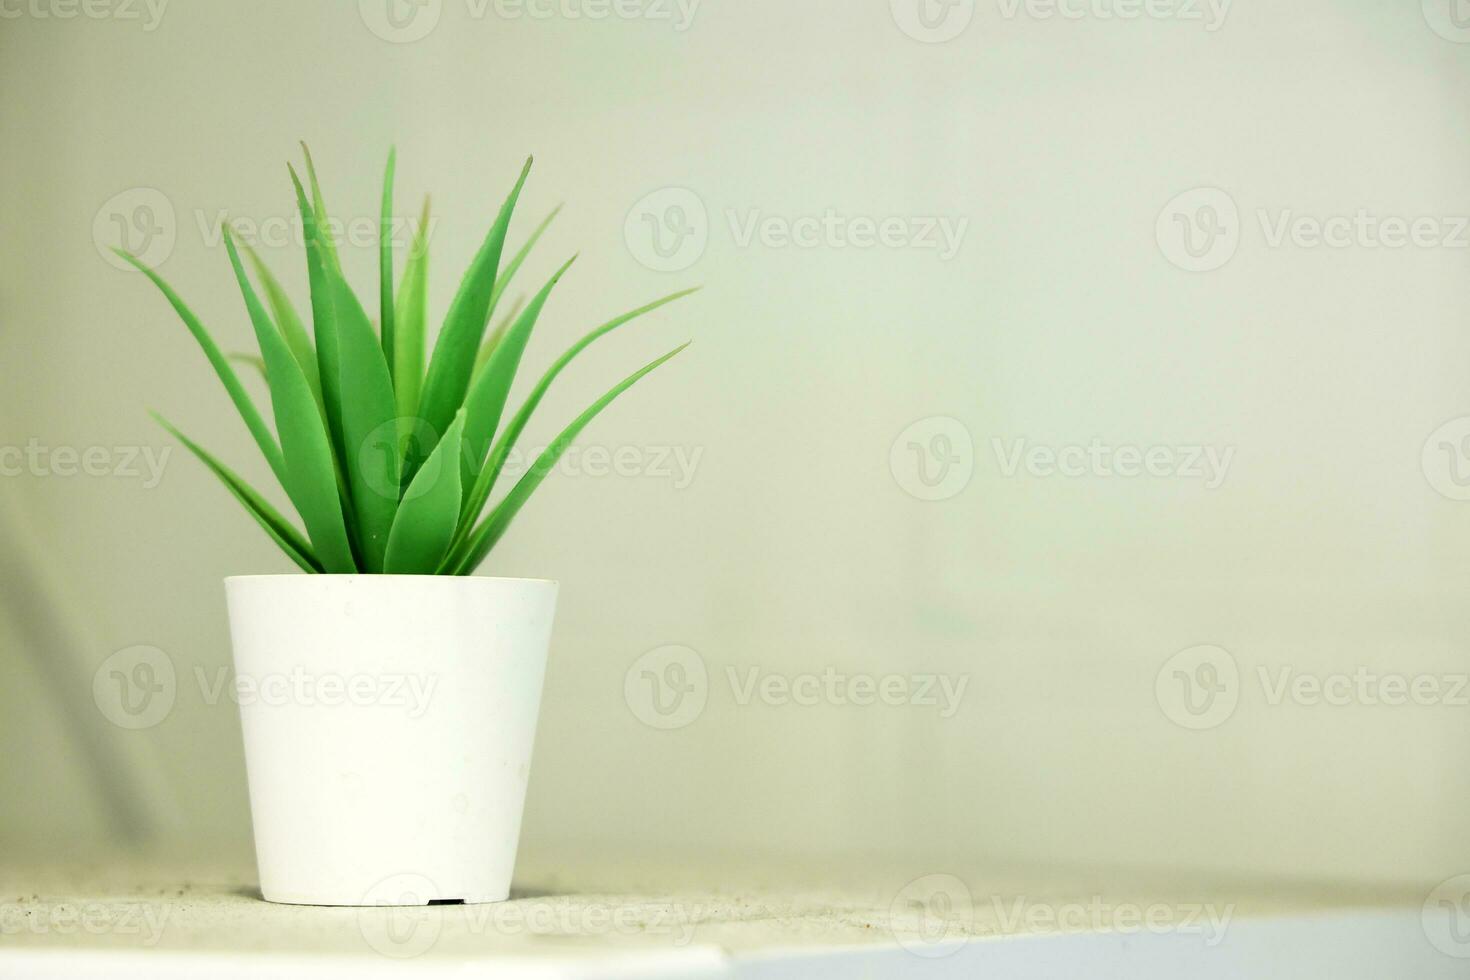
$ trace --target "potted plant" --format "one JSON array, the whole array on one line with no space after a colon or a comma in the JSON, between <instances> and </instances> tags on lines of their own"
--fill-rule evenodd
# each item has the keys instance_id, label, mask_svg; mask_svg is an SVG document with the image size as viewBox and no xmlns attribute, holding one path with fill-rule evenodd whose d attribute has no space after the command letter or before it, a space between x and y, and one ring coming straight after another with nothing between
<instances>
[{"instance_id":1,"label":"potted plant","mask_svg":"<svg viewBox=\"0 0 1470 980\"><path fill-rule=\"evenodd\" d=\"M282 287L253 250L243 247L261 287L259 293L227 228L223 240L255 335L274 422L272 431L205 325L157 273L120 251L160 289L203 350L300 519L304 534L236 473L162 418L158 421L202 461L304 575L247 575L225 579L261 890L270 902L340 905L499 901L508 897L557 590L554 580L471 577L570 442L617 396L684 348L678 347L621 380L566 426L527 470L491 503L510 454L547 389L572 359L606 333L693 290L683 290L609 320L580 339L545 371L513 415L504 409L528 339L567 262L527 302L490 325L507 287L551 216L506 264L500 263L508 226L529 170L529 159L458 287L426 364L428 204L395 290L391 234L394 154L389 155L382 194L377 329L343 274L314 166L306 154L309 191L291 168L305 243L311 335Z\"/></svg>"}]
</instances>

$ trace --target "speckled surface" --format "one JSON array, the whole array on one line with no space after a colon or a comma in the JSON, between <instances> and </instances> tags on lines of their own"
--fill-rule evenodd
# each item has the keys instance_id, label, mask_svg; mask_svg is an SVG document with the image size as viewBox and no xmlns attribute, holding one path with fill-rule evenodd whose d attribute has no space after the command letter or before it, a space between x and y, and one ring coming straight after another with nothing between
<instances>
[{"instance_id":1,"label":"speckled surface","mask_svg":"<svg viewBox=\"0 0 1470 980\"><path fill-rule=\"evenodd\" d=\"M560 975L596 975L718 972L733 959L806 951L903 950L918 965L957 942L987 938L1105 932L1182 935L1210 948L1240 921L1333 914L1352 909L1416 911L1423 897L1411 889L1351 889L1262 882L1230 885L1134 879L1101 873L1043 874L887 869L855 861L822 866L725 858L679 861L570 862L562 868L524 868L511 901L494 905L356 909L272 905L259 899L251 869L166 864L142 860L79 861L68 865L0 869L0 973L6 974L7 954L47 950L120 955L147 952L284 963L297 956L369 965L397 960L455 963L466 960L556 965ZM575 969L596 963L598 972Z\"/></svg>"}]
</instances>

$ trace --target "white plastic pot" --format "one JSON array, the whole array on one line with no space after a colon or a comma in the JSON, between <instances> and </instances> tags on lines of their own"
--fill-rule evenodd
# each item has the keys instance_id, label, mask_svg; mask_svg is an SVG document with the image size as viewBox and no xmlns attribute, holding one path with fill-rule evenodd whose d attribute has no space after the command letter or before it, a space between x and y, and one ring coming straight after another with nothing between
<instances>
[{"instance_id":1,"label":"white plastic pot","mask_svg":"<svg viewBox=\"0 0 1470 980\"><path fill-rule=\"evenodd\" d=\"M427 904L432 901L492 902L507 899L514 864L557 592L553 581L474 577L370 575L270 575L227 578L226 587L261 891L268 901L312 905Z\"/></svg>"}]
</instances>

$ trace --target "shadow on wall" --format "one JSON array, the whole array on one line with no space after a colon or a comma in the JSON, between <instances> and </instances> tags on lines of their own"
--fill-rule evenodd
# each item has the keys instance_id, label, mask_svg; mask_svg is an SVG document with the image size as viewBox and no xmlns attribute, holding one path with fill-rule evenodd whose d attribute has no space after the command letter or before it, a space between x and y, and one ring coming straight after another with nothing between
<instances>
[{"instance_id":1,"label":"shadow on wall","mask_svg":"<svg viewBox=\"0 0 1470 980\"><path fill-rule=\"evenodd\" d=\"M96 653L109 647L98 641L78 603L72 602L32 534L22 525L12 506L0 510L0 615L8 634L14 682L7 696L17 702L2 714L17 728L6 732L8 778L17 780L16 792L2 794L11 802L0 805L3 826L48 827L53 821L43 813L19 821L13 809L50 806L26 789L50 785L69 757L90 800L74 799L68 811L91 811L102 825L98 836L116 846L136 850L160 840L179 820L166 801L172 798L147 741L119 738L119 728L109 720L103 705L113 701L107 688L120 680L111 676L106 664L95 668ZM66 842L55 841L39 850L71 851ZM39 743L44 751L13 751L28 742ZM39 724L27 724L27 718L38 712L44 717ZM29 853L31 845L14 850Z\"/></svg>"}]
</instances>

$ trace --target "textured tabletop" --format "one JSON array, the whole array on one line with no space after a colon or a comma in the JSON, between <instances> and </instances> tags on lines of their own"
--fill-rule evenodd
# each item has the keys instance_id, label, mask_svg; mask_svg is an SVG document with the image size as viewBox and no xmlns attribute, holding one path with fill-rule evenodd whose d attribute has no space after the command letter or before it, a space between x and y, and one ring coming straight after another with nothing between
<instances>
[{"instance_id":1,"label":"textured tabletop","mask_svg":"<svg viewBox=\"0 0 1470 980\"><path fill-rule=\"evenodd\" d=\"M855 861L819 865L732 860L572 862L563 868L523 868L511 901L492 905L354 909L272 905L259 899L251 871L131 859L29 867L21 863L0 871L0 976L256 976L361 975L415 968L424 973L491 969L494 976L973 976L979 968L996 977L1053 976L1070 969L1120 976L1284 976L1283 969L1330 969L1334 976L1470 977L1470 934L1460 938L1451 919L1440 930L1428 891L1132 878L1102 872L1038 873L882 869Z\"/></svg>"}]
</instances>

